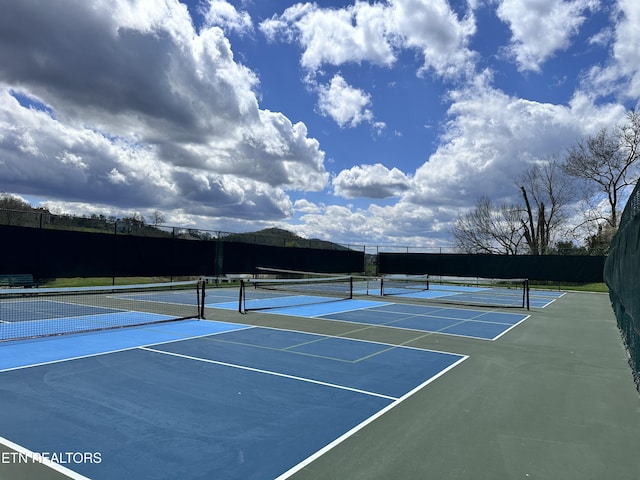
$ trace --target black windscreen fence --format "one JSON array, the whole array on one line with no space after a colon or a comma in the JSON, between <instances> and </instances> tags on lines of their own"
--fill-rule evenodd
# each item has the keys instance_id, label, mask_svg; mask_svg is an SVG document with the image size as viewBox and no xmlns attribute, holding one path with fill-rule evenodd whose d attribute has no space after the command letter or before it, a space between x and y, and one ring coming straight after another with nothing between
<instances>
[{"instance_id":1,"label":"black windscreen fence","mask_svg":"<svg viewBox=\"0 0 640 480\"><path fill-rule=\"evenodd\" d=\"M0 225L0 245L2 252L0 259L0 274L28 273L37 278L76 277L185 276L254 273L256 266L323 273L360 273L365 270L365 250L304 248L264 245L217 239L205 240L83 232ZM471 276L495 278L527 278L531 280L566 282L603 282L604 256L516 256L408 253L378 253L378 272L385 274L421 274Z\"/></svg>"},{"instance_id":2,"label":"black windscreen fence","mask_svg":"<svg viewBox=\"0 0 640 480\"><path fill-rule=\"evenodd\" d=\"M333 273L358 273L364 270L364 251L334 250L272 246L217 240L199 240L164 237L152 237L44 229L0 225L0 246L2 253L0 260L0 274L32 274L36 279L74 277L188 276L208 275L212 276L236 273L254 273L256 267L265 267Z\"/></svg>"},{"instance_id":3,"label":"black windscreen fence","mask_svg":"<svg viewBox=\"0 0 640 480\"><path fill-rule=\"evenodd\" d=\"M637 388L640 392L640 245L640 183L638 183L631 195L622 214L619 228L611 243L605 269L605 281L608 287L613 309L623 341L628 353L629 361Z\"/></svg>"},{"instance_id":4,"label":"black windscreen fence","mask_svg":"<svg viewBox=\"0 0 640 480\"><path fill-rule=\"evenodd\" d=\"M381 274L440 275L494 278L526 278L530 280L579 283L602 282L605 256L566 256L560 255L526 256L451 254L408 253L378 253L378 269Z\"/></svg>"}]
</instances>

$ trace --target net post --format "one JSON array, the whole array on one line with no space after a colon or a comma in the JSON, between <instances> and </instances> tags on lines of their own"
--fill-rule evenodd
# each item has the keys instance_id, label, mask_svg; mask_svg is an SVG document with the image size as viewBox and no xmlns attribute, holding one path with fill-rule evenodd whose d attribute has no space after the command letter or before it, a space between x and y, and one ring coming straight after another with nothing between
<instances>
[{"instance_id":1,"label":"net post","mask_svg":"<svg viewBox=\"0 0 640 480\"><path fill-rule=\"evenodd\" d=\"M240 314L246 313L246 311L243 307L243 302L245 291L245 281L244 279L240 279L239 298L239 303L238 310Z\"/></svg>"},{"instance_id":2,"label":"net post","mask_svg":"<svg viewBox=\"0 0 640 480\"><path fill-rule=\"evenodd\" d=\"M353 276L350 276L349 279L349 294L348 298L351 299L353 299Z\"/></svg>"},{"instance_id":3,"label":"net post","mask_svg":"<svg viewBox=\"0 0 640 480\"><path fill-rule=\"evenodd\" d=\"M524 282L523 303L524 304L526 304L526 309L530 311L530 303L529 284L529 280L525 278Z\"/></svg>"},{"instance_id":4,"label":"net post","mask_svg":"<svg viewBox=\"0 0 640 480\"><path fill-rule=\"evenodd\" d=\"M201 319L202 317L202 296L201 287L202 279L199 279L196 285L196 292L197 314L197 319Z\"/></svg>"},{"instance_id":5,"label":"net post","mask_svg":"<svg viewBox=\"0 0 640 480\"><path fill-rule=\"evenodd\" d=\"M199 294L198 303L199 301L199 314L198 318L200 319L204 319L205 318L204 314L205 298L206 297L205 290L205 286L206 282L203 278L198 282L197 289L200 289Z\"/></svg>"}]
</instances>

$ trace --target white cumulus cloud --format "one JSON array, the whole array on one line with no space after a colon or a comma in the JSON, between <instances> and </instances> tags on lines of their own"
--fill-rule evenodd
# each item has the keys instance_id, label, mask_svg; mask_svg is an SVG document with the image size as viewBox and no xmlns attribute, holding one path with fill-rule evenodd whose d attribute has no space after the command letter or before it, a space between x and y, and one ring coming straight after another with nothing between
<instances>
[{"instance_id":1,"label":"white cumulus cloud","mask_svg":"<svg viewBox=\"0 0 640 480\"><path fill-rule=\"evenodd\" d=\"M568 48L572 39L586 19L585 13L597 6L597 0L501 0L497 10L498 17L510 26L512 34L512 42L506 49L508 55L514 58L520 70L539 72L542 64L558 52Z\"/></svg>"},{"instance_id":2,"label":"white cumulus cloud","mask_svg":"<svg viewBox=\"0 0 640 480\"><path fill-rule=\"evenodd\" d=\"M332 181L335 194L343 197L350 198L365 197L378 199L398 196L403 192L409 190L411 183L411 178L395 167L390 169L381 164L375 164L373 165L365 165L355 166L350 169L341 171Z\"/></svg>"},{"instance_id":3,"label":"white cumulus cloud","mask_svg":"<svg viewBox=\"0 0 640 480\"><path fill-rule=\"evenodd\" d=\"M585 135L594 134L601 128L619 123L624 117L624 107L616 104L596 105L588 96L577 92L569 105L558 105L532 101L510 96L480 80L473 88L452 92L453 102L449 110L450 118L437 149L425 164L418 168L414 177L411 190L406 193L403 199L412 203L434 207L468 206L474 204L481 195L485 194L496 200L510 200L517 194L514 181L534 160L560 154Z\"/></svg>"},{"instance_id":4,"label":"white cumulus cloud","mask_svg":"<svg viewBox=\"0 0 640 480\"><path fill-rule=\"evenodd\" d=\"M348 85L341 75L335 75L328 86L319 86L319 95L318 106L322 114L330 117L341 127L349 126L354 127L363 122L367 122L372 123L374 118L372 111L368 108L371 104L371 97L363 91Z\"/></svg>"},{"instance_id":5,"label":"white cumulus cloud","mask_svg":"<svg viewBox=\"0 0 640 480\"><path fill-rule=\"evenodd\" d=\"M209 0L200 4L200 12L204 15L206 25L211 26L218 26L225 30L231 30L240 32L241 33L253 31L253 23L250 15L246 12L240 12L232 5L225 0Z\"/></svg>"},{"instance_id":6,"label":"white cumulus cloud","mask_svg":"<svg viewBox=\"0 0 640 480\"><path fill-rule=\"evenodd\" d=\"M470 7L462 17L454 11L446 0L390 0L385 2L368 3L359 1L341 8L324 8L315 3L298 3L260 23L259 28L269 41L283 41L298 44L302 50L300 62L306 73L305 79L319 94L320 113L330 116L341 126L358 124L365 120L379 131L385 127L385 122L372 122L373 114L367 107L372 101L370 93L348 86L348 78L334 73L328 87L317 78L327 74L327 69L367 63L387 68L393 67L400 55L405 51L416 52L421 61L416 67L416 75L432 74L447 79L463 78L473 73L476 55L467 47L476 30L475 19Z\"/></svg>"},{"instance_id":7,"label":"white cumulus cloud","mask_svg":"<svg viewBox=\"0 0 640 480\"><path fill-rule=\"evenodd\" d=\"M343 8L324 8L312 3L300 3L288 8L280 15L276 15L260 24L261 31L272 41L281 38L287 41L296 42L304 49L300 61L304 68L315 72L325 65L339 66L348 63L368 62L389 67L394 64L403 49L418 50L422 55L424 62L421 68L425 70L433 69L437 75L455 75L467 70L472 54L467 48L470 37L475 33L475 21L470 9L463 18L459 18L446 0L391 0L378 3L356 2Z\"/></svg>"},{"instance_id":8,"label":"white cumulus cloud","mask_svg":"<svg viewBox=\"0 0 640 480\"><path fill-rule=\"evenodd\" d=\"M223 0L213 0L199 5L206 22L197 31L185 5L174 0L137 1L63 0L52 2L25 1L4 3L0 25L0 155L3 160L0 191L12 191L48 198L53 202L73 202L140 209L156 207L196 215L206 212L217 217L246 218L253 212L256 218L285 219L292 213L287 190L318 191L328 186L329 176L324 167L324 154L303 123L291 121L281 113L260 109L255 92L260 82L255 74L235 59L231 45L220 27L247 30L252 20Z\"/></svg>"}]
</instances>

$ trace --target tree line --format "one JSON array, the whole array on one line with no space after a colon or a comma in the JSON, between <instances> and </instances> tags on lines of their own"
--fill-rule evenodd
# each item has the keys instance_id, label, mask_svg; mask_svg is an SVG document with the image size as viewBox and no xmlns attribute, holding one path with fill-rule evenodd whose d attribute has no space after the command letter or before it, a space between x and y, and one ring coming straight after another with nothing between
<instances>
[{"instance_id":1,"label":"tree line","mask_svg":"<svg viewBox=\"0 0 640 480\"><path fill-rule=\"evenodd\" d=\"M138 212L123 217L109 216L102 214L92 214L88 216L77 216L66 214L55 214L43 207L34 207L16 195L0 192L0 225L59 229L101 233L159 237L167 237L194 240L218 240L274 246L321 249L326 250L350 250L351 247L319 239L306 239L286 230L275 228L267 228L254 232L236 233L167 226L162 212L155 210L148 219ZM363 247L355 246L356 250Z\"/></svg>"},{"instance_id":2,"label":"tree line","mask_svg":"<svg viewBox=\"0 0 640 480\"><path fill-rule=\"evenodd\" d=\"M611 239L617 230L629 187L637 182L639 177L640 114L632 110L626 113L626 122L611 128L605 128L578 141L565 152L564 156L557 155L535 160L530 167L514 180L514 190L520 200L512 203L495 204L488 195L481 196L472 210L458 215L451 230L457 250L465 253L514 254L527 254L540 255L553 253L606 255Z\"/></svg>"},{"instance_id":3,"label":"tree line","mask_svg":"<svg viewBox=\"0 0 640 480\"><path fill-rule=\"evenodd\" d=\"M147 221L141 213L134 213L125 217L108 216L101 214L92 214L88 216L76 216L68 214L56 214L43 207L34 207L20 197L7 193L0 193L0 224L5 225L77 230L112 233L139 233L148 235L165 236L171 234L158 228L164 221L164 217L160 211L153 212L151 221Z\"/></svg>"}]
</instances>

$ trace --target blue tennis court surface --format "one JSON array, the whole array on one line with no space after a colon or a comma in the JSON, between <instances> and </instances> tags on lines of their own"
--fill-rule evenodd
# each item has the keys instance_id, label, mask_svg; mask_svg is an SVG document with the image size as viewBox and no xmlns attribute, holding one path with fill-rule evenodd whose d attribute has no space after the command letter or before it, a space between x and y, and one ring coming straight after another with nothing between
<instances>
[{"instance_id":1,"label":"blue tennis court surface","mask_svg":"<svg viewBox=\"0 0 640 480\"><path fill-rule=\"evenodd\" d=\"M91 330L99 330L109 328L115 328L162 322L175 318L170 316L143 312L125 312L99 308L93 309L89 308L88 314L85 306L83 310L84 314L72 317L46 318L38 320L25 320L17 322L0 323L0 337L3 341L22 338L25 334L25 329L29 329L33 324L33 332L37 331L38 336L49 336Z\"/></svg>"},{"instance_id":2,"label":"blue tennis court surface","mask_svg":"<svg viewBox=\"0 0 640 480\"><path fill-rule=\"evenodd\" d=\"M388 303L371 306L367 308L347 309L340 312L318 314L315 318L334 320L363 324L415 330L490 340L495 340L528 318L527 314L452 308L421 305Z\"/></svg>"},{"instance_id":3,"label":"blue tennis court surface","mask_svg":"<svg viewBox=\"0 0 640 480\"><path fill-rule=\"evenodd\" d=\"M72 471L95 480L121 478L258 479L286 477L294 473L319 452L338 443L463 361L465 356L335 337L210 321L183 321L167 324L30 341L10 342L0 345L0 442L31 452L99 452L101 461L66 464Z\"/></svg>"},{"instance_id":4,"label":"blue tennis court surface","mask_svg":"<svg viewBox=\"0 0 640 480\"><path fill-rule=\"evenodd\" d=\"M450 335L462 336L487 340L496 340L529 317L527 313L522 313L456 308L418 304L407 304L353 299L322 303L269 309L262 311L265 313L313 318L406 329ZM235 303L207 304L207 307L232 309L238 307Z\"/></svg>"},{"instance_id":5,"label":"blue tennis court surface","mask_svg":"<svg viewBox=\"0 0 640 480\"><path fill-rule=\"evenodd\" d=\"M462 304L479 305L488 305L503 306L507 307L521 305L523 301L522 292L511 292L493 288L461 286L453 286L451 285L443 286L435 284L430 286L430 290L423 290L397 294L401 297L417 299L435 299L448 300L452 302L458 302ZM530 292L530 307L543 308L549 305L556 299L565 294L561 292L535 290Z\"/></svg>"}]
</instances>

